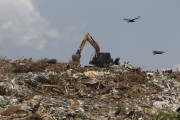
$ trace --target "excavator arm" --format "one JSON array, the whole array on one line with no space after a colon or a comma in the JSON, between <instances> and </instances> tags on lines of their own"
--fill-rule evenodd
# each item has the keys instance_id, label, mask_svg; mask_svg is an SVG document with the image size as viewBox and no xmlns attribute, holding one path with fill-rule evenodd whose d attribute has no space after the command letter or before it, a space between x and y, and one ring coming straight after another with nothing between
<instances>
[{"instance_id":1,"label":"excavator arm","mask_svg":"<svg viewBox=\"0 0 180 120\"><path fill-rule=\"evenodd\" d=\"M87 42L88 41L94 48L96 52L96 56L99 52L100 54L100 48L96 41L88 34L90 33L86 33L86 35L85 35L83 40L79 48L76 53L77 54L73 54L72 56L72 60L78 62L80 62L80 59L82 51L84 47Z\"/></svg>"}]
</instances>

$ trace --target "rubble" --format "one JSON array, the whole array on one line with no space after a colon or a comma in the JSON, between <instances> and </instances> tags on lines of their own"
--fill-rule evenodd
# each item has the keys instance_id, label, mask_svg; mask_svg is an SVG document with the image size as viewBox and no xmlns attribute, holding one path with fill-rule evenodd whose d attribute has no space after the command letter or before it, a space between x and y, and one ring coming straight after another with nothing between
<instances>
[{"instance_id":1,"label":"rubble","mask_svg":"<svg viewBox=\"0 0 180 120\"><path fill-rule=\"evenodd\" d=\"M12 61L6 58L0 58L0 119L4 120L11 119L24 120L28 119L35 120L33 119L44 120L65 120L69 119L80 120L110 120L121 119L150 120L154 119L155 120L171 119L176 120L180 119L179 109L180 109L180 72L151 72L143 71L139 68L135 68L124 66L114 66L110 69L88 69L82 68L79 64L71 62L65 63L61 63L54 59L33 60L32 58Z\"/></svg>"}]
</instances>

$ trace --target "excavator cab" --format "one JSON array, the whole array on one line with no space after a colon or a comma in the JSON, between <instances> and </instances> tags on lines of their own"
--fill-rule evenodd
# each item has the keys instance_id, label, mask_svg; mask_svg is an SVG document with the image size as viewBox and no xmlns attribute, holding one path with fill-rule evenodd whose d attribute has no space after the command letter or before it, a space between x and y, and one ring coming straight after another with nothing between
<instances>
[{"instance_id":1,"label":"excavator cab","mask_svg":"<svg viewBox=\"0 0 180 120\"><path fill-rule=\"evenodd\" d=\"M92 58L93 59L89 61L89 65L90 64L100 67L107 67L112 64L113 64L113 59L111 57L110 53L99 53L95 54L96 55Z\"/></svg>"}]
</instances>

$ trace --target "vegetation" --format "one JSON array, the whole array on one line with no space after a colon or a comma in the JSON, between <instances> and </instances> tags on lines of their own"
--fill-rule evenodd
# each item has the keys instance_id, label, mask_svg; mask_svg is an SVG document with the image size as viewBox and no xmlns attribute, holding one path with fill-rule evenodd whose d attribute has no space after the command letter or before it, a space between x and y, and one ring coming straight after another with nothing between
<instances>
[{"instance_id":1,"label":"vegetation","mask_svg":"<svg viewBox=\"0 0 180 120\"><path fill-rule=\"evenodd\" d=\"M160 113L156 116L156 120L180 120L180 114L179 113L171 112L166 112L163 111L159 112Z\"/></svg>"}]
</instances>

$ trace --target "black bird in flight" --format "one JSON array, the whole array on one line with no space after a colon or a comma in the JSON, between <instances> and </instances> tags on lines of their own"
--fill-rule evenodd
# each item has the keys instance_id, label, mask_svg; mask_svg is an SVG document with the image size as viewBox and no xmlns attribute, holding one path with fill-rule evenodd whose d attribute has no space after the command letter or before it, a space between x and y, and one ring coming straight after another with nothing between
<instances>
[{"instance_id":1,"label":"black bird in flight","mask_svg":"<svg viewBox=\"0 0 180 120\"><path fill-rule=\"evenodd\" d=\"M153 54L155 55L158 54L162 54L166 52L162 51L159 51L153 50Z\"/></svg>"},{"instance_id":2,"label":"black bird in flight","mask_svg":"<svg viewBox=\"0 0 180 120\"><path fill-rule=\"evenodd\" d=\"M125 19L128 23L131 22L135 22L135 20L140 18L140 15L139 17L132 19L128 19L124 18L124 21Z\"/></svg>"}]
</instances>

